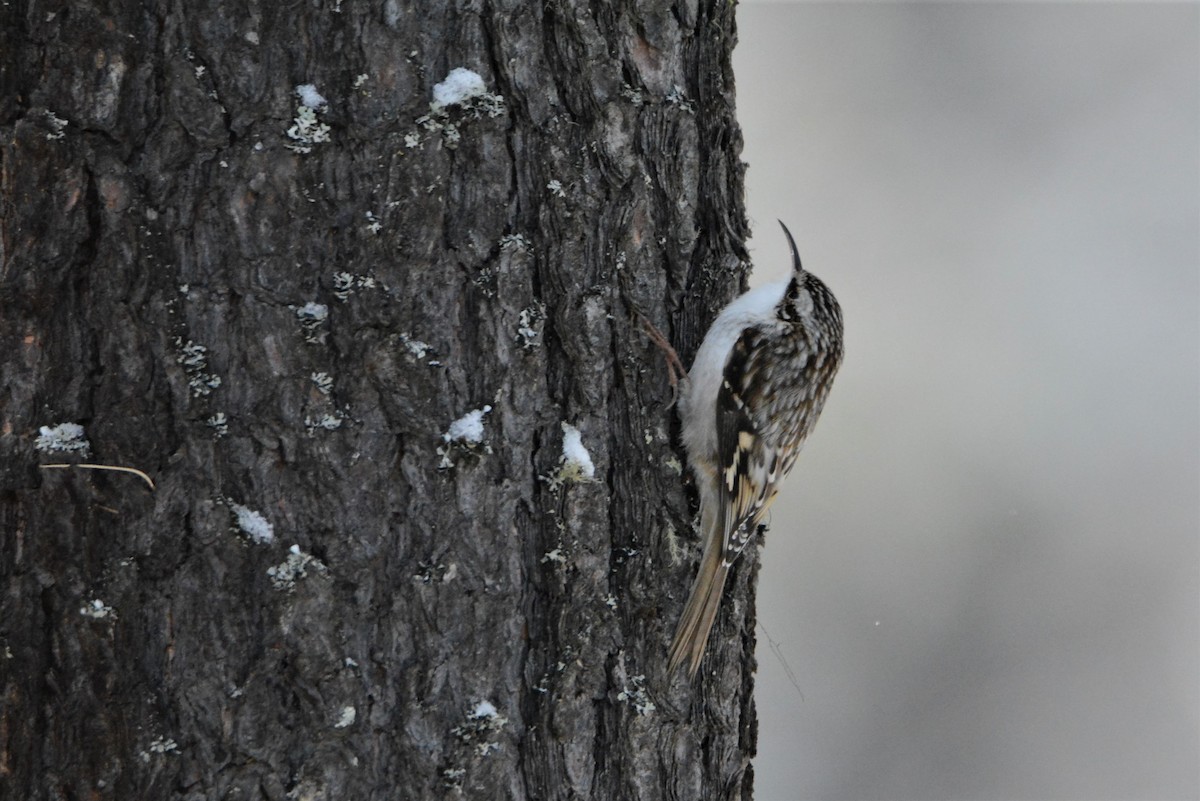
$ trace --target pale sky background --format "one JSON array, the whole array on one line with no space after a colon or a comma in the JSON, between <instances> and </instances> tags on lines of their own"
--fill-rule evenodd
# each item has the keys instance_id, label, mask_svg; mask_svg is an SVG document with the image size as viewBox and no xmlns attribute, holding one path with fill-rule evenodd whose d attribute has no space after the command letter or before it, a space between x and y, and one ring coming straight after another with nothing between
<instances>
[{"instance_id":1,"label":"pale sky background","mask_svg":"<svg viewBox=\"0 0 1200 801\"><path fill-rule=\"evenodd\" d=\"M760 630L758 800L1193 799L1200 797L1200 5L1061 3L748 4L741 5L735 63L757 281L783 276L788 255L775 218L790 224L806 265L835 289L846 315L847 357L822 420L777 504L763 559L758 615L795 674L795 688Z\"/></svg>"}]
</instances>

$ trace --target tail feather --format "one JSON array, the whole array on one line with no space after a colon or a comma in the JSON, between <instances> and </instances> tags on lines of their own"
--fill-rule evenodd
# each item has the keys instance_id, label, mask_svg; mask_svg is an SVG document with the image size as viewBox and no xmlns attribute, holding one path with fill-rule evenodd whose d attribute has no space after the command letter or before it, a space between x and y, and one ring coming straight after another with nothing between
<instances>
[{"instance_id":1,"label":"tail feather","mask_svg":"<svg viewBox=\"0 0 1200 801\"><path fill-rule=\"evenodd\" d=\"M689 666L689 677L695 677L704 653L707 640L718 610L728 569L724 561L724 552L720 537L709 536L697 577L694 582L670 650L668 673L672 672L687 659Z\"/></svg>"}]
</instances>

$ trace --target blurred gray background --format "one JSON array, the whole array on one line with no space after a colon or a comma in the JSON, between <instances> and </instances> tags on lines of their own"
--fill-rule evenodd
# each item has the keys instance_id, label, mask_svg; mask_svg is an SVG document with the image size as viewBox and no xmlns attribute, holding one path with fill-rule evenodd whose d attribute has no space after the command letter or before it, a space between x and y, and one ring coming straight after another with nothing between
<instances>
[{"instance_id":1,"label":"blurred gray background","mask_svg":"<svg viewBox=\"0 0 1200 801\"><path fill-rule=\"evenodd\" d=\"M775 218L788 222L806 261L839 295L846 319L847 357L823 418L773 512L760 590L758 799L1194 799L1200 795L1200 7L1196 4L749 4L740 5L736 65L739 114L744 128L756 282L783 276L788 258Z\"/></svg>"}]
</instances>

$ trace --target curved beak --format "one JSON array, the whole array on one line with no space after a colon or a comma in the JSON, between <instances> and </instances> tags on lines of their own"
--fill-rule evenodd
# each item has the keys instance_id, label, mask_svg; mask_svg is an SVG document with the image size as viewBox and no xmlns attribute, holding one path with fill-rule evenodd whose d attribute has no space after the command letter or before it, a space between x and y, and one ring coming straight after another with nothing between
<instances>
[{"instance_id":1,"label":"curved beak","mask_svg":"<svg viewBox=\"0 0 1200 801\"><path fill-rule=\"evenodd\" d=\"M781 226L788 240L793 260L794 271L798 274L802 274L805 272L803 267L801 261L795 241L788 228L781 220L777 220Z\"/></svg>"}]
</instances>

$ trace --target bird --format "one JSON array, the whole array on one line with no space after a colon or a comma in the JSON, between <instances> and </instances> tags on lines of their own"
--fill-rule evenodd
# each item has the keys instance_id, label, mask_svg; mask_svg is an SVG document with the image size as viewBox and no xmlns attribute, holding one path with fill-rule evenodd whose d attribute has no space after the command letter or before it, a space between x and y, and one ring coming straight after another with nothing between
<instances>
[{"instance_id":1,"label":"bird","mask_svg":"<svg viewBox=\"0 0 1200 801\"><path fill-rule=\"evenodd\" d=\"M721 599L727 573L761 525L785 478L817 421L844 355L841 305L823 281L803 268L792 232L780 221L791 251L792 273L787 279L755 288L737 297L720 312L707 331L681 389L678 406L682 425L681 437L698 490L703 556L669 651L668 675L686 662L690 679L698 672Z\"/></svg>"}]
</instances>

